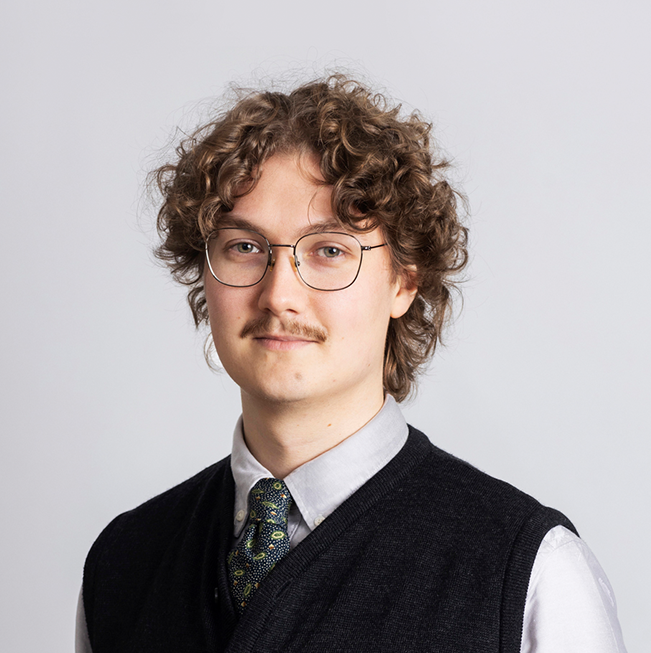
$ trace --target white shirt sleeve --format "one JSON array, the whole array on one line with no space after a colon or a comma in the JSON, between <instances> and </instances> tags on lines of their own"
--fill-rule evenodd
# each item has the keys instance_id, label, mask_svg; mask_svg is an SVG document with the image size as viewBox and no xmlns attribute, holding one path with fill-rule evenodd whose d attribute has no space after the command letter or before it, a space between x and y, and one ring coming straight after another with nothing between
<instances>
[{"instance_id":1,"label":"white shirt sleeve","mask_svg":"<svg viewBox=\"0 0 651 653\"><path fill-rule=\"evenodd\" d=\"M620 626L618 621L614 593L602 568L586 544L572 532L562 526L557 526L548 532L541 544L532 569L525 606L521 653L626 653Z\"/></svg>"},{"instance_id":2,"label":"white shirt sleeve","mask_svg":"<svg viewBox=\"0 0 651 653\"><path fill-rule=\"evenodd\" d=\"M89 638L83 601L82 590L80 590L77 607L75 637L75 653L92 653L92 650Z\"/></svg>"}]
</instances>

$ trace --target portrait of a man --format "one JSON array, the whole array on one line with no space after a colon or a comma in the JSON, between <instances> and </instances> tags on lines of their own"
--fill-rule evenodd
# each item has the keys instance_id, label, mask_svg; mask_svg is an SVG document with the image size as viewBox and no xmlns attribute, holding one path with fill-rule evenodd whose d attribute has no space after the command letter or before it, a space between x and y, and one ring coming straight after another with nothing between
<instances>
[{"instance_id":1,"label":"portrait of a man","mask_svg":"<svg viewBox=\"0 0 651 653\"><path fill-rule=\"evenodd\" d=\"M79 653L209 652L412 651L542 653L557 651L623 652L624 646L608 579L569 518L439 448L415 425L408 425L399 405L414 393L419 375L434 354L450 317L468 254L468 230L464 220L465 197L448 176L449 164L432 139L432 126L416 112L405 114L391 99L340 73L298 85L286 92L262 89L245 94L180 143L173 158L153 173L160 192L158 256L185 287L195 325L208 325L220 365L240 389L242 413L234 428L231 455L113 520L97 538L86 559L77 625Z\"/></svg>"}]
</instances>

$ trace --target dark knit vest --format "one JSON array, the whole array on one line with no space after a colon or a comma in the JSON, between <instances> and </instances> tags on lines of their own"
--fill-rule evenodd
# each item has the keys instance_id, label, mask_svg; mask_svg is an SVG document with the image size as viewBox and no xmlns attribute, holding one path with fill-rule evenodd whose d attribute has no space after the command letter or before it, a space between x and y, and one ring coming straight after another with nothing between
<instances>
[{"instance_id":1,"label":"dark knit vest","mask_svg":"<svg viewBox=\"0 0 651 653\"><path fill-rule=\"evenodd\" d=\"M566 518L505 483L492 478L433 446L423 434L410 427L409 439L399 454L332 514L280 562L263 583L238 621L229 590L225 560L232 541L234 486L228 457L182 484L115 519L100 535L88 555L84 575L83 596L93 653L263 653L356 652L519 653L526 593L532 565L544 533L559 523L574 530Z\"/></svg>"}]
</instances>

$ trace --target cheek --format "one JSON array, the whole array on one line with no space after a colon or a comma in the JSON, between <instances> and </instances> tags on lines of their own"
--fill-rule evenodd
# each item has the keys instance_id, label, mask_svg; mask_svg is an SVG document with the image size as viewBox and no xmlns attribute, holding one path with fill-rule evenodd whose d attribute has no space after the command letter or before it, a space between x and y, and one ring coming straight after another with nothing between
<instances>
[{"instance_id":1,"label":"cheek","mask_svg":"<svg viewBox=\"0 0 651 653\"><path fill-rule=\"evenodd\" d=\"M217 288L206 288L206 300L210 325L216 347L221 342L231 340L240 334L246 318L246 292L242 292L242 289L236 289L237 293L224 285Z\"/></svg>"},{"instance_id":2,"label":"cheek","mask_svg":"<svg viewBox=\"0 0 651 653\"><path fill-rule=\"evenodd\" d=\"M322 314L331 334L336 340L336 344L345 347L350 353L351 359L359 361L361 356L368 363L384 356L384 346L390 313L390 305L384 292L374 284L360 284L359 288L352 292L341 291L342 295L337 301L328 306L328 310ZM352 286L350 290L356 287Z\"/></svg>"}]
</instances>

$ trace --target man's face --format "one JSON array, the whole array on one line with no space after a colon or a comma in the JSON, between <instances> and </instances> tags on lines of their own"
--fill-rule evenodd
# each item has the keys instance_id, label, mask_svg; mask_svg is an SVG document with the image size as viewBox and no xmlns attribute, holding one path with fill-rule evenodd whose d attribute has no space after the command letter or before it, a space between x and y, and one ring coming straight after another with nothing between
<instances>
[{"instance_id":1,"label":"man's face","mask_svg":"<svg viewBox=\"0 0 651 653\"><path fill-rule=\"evenodd\" d=\"M392 274L387 246L365 252L359 277L350 287L328 293L310 288L299 277L293 266L291 248L273 248L274 266L257 285L249 287L228 287L216 281L207 268L204 276L207 304L215 347L224 368L250 399L274 402L329 402L346 397L382 395L382 377L384 348L389 319L404 314L416 291ZM334 220L330 203L331 188L312 182L321 178L316 159L276 154L262 166L260 179L252 192L238 199L222 226L247 226L264 235L270 243L293 244L314 226ZM356 236L364 246L384 243L380 230Z\"/></svg>"}]
</instances>

